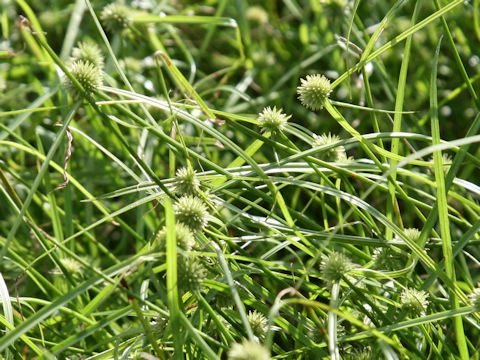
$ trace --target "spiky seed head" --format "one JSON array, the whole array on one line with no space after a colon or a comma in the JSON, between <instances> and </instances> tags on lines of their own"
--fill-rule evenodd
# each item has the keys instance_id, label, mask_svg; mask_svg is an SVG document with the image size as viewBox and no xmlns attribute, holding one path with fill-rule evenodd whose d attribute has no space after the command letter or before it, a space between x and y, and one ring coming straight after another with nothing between
<instances>
[{"instance_id":1,"label":"spiky seed head","mask_svg":"<svg viewBox=\"0 0 480 360\"><path fill-rule=\"evenodd\" d=\"M268 14L265 10L265 9L260 6L252 6L247 9L246 13L246 17L251 23L255 23L259 25L263 25L267 24L269 20L268 15Z\"/></svg>"},{"instance_id":2,"label":"spiky seed head","mask_svg":"<svg viewBox=\"0 0 480 360\"><path fill-rule=\"evenodd\" d=\"M380 247L375 249L374 250L372 256L373 264L373 268L386 271L392 271L400 269L406 264L406 257L402 253L391 247Z\"/></svg>"},{"instance_id":3,"label":"spiky seed head","mask_svg":"<svg viewBox=\"0 0 480 360\"><path fill-rule=\"evenodd\" d=\"M470 301L474 308L476 312L480 312L480 288L475 288L469 296Z\"/></svg>"},{"instance_id":4,"label":"spiky seed head","mask_svg":"<svg viewBox=\"0 0 480 360\"><path fill-rule=\"evenodd\" d=\"M351 352L345 359L352 360L371 360L376 359L378 358L374 356L370 348L366 348L364 349L356 349Z\"/></svg>"},{"instance_id":5,"label":"spiky seed head","mask_svg":"<svg viewBox=\"0 0 480 360\"><path fill-rule=\"evenodd\" d=\"M347 160L346 152L344 146L338 146L331 148L322 152L318 156L323 160L329 162L342 162ZM330 145L341 140L337 135L333 135L330 133L327 134L317 135L316 134L313 136L314 140L314 146L319 147L319 146Z\"/></svg>"},{"instance_id":6,"label":"spiky seed head","mask_svg":"<svg viewBox=\"0 0 480 360\"><path fill-rule=\"evenodd\" d=\"M405 236L411 241L417 243L420 237L421 233L421 231L415 228L406 228L404 231ZM398 240L401 240L401 238L397 235L394 237Z\"/></svg>"},{"instance_id":7,"label":"spiky seed head","mask_svg":"<svg viewBox=\"0 0 480 360\"><path fill-rule=\"evenodd\" d=\"M178 200L173 206L176 218L180 222L184 224L190 228L192 232L201 231L205 228L208 223L208 211L207 207L201 199L195 196L189 195L185 195L178 199Z\"/></svg>"},{"instance_id":8,"label":"spiky seed head","mask_svg":"<svg viewBox=\"0 0 480 360\"><path fill-rule=\"evenodd\" d=\"M109 30L113 32L121 31L128 27L132 22L131 14L131 10L127 6L117 3L111 3L103 8L100 17L103 25Z\"/></svg>"},{"instance_id":9,"label":"spiky seed head","mask_svg":"<svg viewBox=\"0 0 480 360\"><path fill-rule=\"evenodd\" d=\"M342 254L343 253L334 252L326 256L324 256L320 265L321 274L324 280L331 282L337 282L341 280L352 268L353 270L353 265L349 258Z\"/></svg>"},{"instance_id":10,"label":"spiky seed head","mask_svg":"<svg viewBox=\"0 0 480 360\"><path fill-rule=\"evenodd\" d=\"M262 123L261 127L263 132L269 131L273 133L279 132L283 130L288 120L290 119L291 115L284 114L282 109L277 110L276 105L273 108L269 107L264 108L262 112L259 114L258 121Z\"/></svg>"},{"instance_id":11,"label":"spiky seed head","mask_svg":"<svg viewBox=\"0 0 480 360\"><path fill-rule=\"evenodd\" d=\"M103 69L104 63L104 58L101 50L97 44L92 41L85 41L77 43L77 47L73 48L71 60L72 62L80 60L87 62L92 64L100 69Z\"/></svg>"},{"instance_id":12,"label":"spiky seed head","mask_svg":"<svg viewBox=\"0 0 480 360\"><path fill-rule=\"evenodd\" d=\"M187 292L192 292L200 289L203 281L207 276L208 273L207 270L201 261L191 256L183 256L179 255L177 258L177 272L179 289L184 293Z\"/></svg>"},{"instance_id":13,"label":"spiky seed head","mask_svg":"<svg viewBox=\"0 0 480 360\"><path fill-rule=\"evenodd\" d=\"M429 303L428 298L429 294L422 290L417 290L413 288L407 288L402 291L400 298L401 303L403 309L407 310L411 315L416 316L420 316L425 314L427 307Z\"/></svg>"},{"instance_id":14,"label":"spiky seed head","mask_svg":"<svg viewBox=\"0 0 480 360\"><path fill-rule=\"evenodd\" d=\"M200 183L196 175L196 172L190 167L184 167L177 170L176 174L177 182L175 186L175 191L180 194L188 194L193 195L199 192L200 187Z\"/></svg>"},{"instance_id":15,"label":"spiky seed head","mask_svg":"<svg viewBox=\"0 0 480 360\"><path fill-rule=\"evenodd\" d=\"M76 260L72 258L71 259L70 257L61 259L62 264L68 272L73 273L71 274L81 273L82 269L82 265Z\"/></svg>"},{"instance_id":16,"label":"spiky seed head","mask_svg":"<svg viewBox=\"0 0 480 360\"><path fill-rule=\"evenodd\" d=\"M262 345L253 341L245 340L240 344L235 342L231 347L228 353L228 360L269 360L271 359L269 350Z\"/></svg>"},{"instance_id":17,"label":"spiky seed head","mask_svg":"<svg viewBox=\"0 0 480 360\"><path fill-rule=\"evenodd\" d=\"M175 227L176 238L178 247L185 251L190 251L195 244L195 240L194 236L189 227L181 223L177 223ZM156 240L158 244L160 251L166 251L166 240L167 228L163 227L156 235Z\"/></svg>"},{"instance_id":18,"label":"spiky seed head","mask_svg":"<svg viewBox=\"0 0 480 360\"><path fill-rule=\"evenodd\" d=\"M323 109L324 104L327 100L332 90L330 82L325 76L317 74L313 75L307 75L305 79L301 79L301 85L297 89L298 98L301 102L303 106L314 111Z\"/></svg>"},{"instance_id":19,"label":"spiky seed head","mask_svg":"<svg viewBox=\"0 0 480 360\"><path fill-rule=\"evenodd\" d=\"M453 160L451 156L447 153L443 152L442 155L442 165L444 173L448 173L448 172L450 169L453 162ZM431 161L433 165L434 160L432 156ZM434 173L434 168L432 168L432 172Z\"/></svg>"},{"instance_id":20,"label":"spiky seed head","mask_svg":"<svg viewBox=\"0 0 480 360\"><path fill-rule=\"evenodd\" d=\"M77 60L79 61L74 61L70 64L69 69L70 73L74 76L88 94L90 94L94 92L96 88L97 88L103 84L103 74L101 70L90 62L86 62L82 60ZM67 91L72 97L76 99L80 98L83 94L73 83L70 78L63 74L63 83Z\"/></svg>"},{"instance_id":21,"label":"spiky seed head","mask_svg":"<svg viewBox=\"0 0 480 360\"><path fill-rule=\"evenodd\" d=\"M258 337L259 339L263 339L265 337L267 330L267 318L261 313L255 310L254 311L250 311L247 316L248 321L250 325L254 335Z\"/></svg>"}]
</instances>

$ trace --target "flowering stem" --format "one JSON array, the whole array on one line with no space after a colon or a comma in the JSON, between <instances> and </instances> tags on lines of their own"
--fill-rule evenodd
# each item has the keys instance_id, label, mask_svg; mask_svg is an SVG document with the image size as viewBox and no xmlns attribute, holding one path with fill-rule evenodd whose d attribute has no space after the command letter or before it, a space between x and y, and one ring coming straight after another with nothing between
<instances>
[{"instance_id":1,"label":"flowering stem","mask_svg":"<svg viewBox=\"0 0 480 360\"><path fill-rule=\"evenodd\" d=\"M337 316L335 312L330 311L328 314L328 346L331 357L332 360L340 360L339 350L337 344ZM332 286L331 296L330 307L337 310L338 303L338 299L340 291L340 281L335 281Z\"/></svg>"}]
</instances>

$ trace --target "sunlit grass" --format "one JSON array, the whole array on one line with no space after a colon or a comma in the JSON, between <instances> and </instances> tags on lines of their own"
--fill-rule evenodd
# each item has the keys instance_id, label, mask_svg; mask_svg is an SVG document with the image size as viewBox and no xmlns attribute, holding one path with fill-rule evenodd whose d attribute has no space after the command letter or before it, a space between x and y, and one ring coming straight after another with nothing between
<instances>
[{"instance_id":1,"label":"sunlit grass","mask_svg":"<svg viewBox=\"0 0 480 360\"><path fill-rule=\"evenodd\" d=\"M19 0L1 7L0 78L0 295L0 352L5 359L270 359L479 359L480 319L478 312L480 202L479 105L479 1L417 2L275 1L136 1L113 4L87 1L38 3Z\"/></svg>"}]
</instances>

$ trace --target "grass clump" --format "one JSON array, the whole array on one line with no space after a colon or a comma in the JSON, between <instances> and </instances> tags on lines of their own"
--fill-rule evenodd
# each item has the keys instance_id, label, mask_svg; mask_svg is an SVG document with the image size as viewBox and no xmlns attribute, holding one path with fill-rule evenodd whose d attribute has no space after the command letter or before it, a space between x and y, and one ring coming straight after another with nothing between
<instances>
[{"instance_id":1,"label":"grass clump","mask_svg":"<svg viewBox=\"0 0 480 360\"><path fill-rule=\"evenodd\" d=\"M479 6L478 1L421 2L271 1L121 1L113 2L4 1L0 13L0 278L0 359L83 359L138 358L151 359L476 359L480 342L479 330L480 196Z\"/></svg>"}]
</instances>

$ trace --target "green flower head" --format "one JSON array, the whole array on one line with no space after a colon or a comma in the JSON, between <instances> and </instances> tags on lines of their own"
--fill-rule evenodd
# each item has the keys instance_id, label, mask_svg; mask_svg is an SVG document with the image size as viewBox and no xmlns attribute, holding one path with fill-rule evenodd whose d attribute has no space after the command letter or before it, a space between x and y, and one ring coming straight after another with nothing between
<instances>
[{"instance_id":1,"label":"green flower head","mask_svg":"<svg viewBox=\"0 0 480 360\"><path fill-rule=\"evenodd\" d=\"M339 145L323 151L318 155L320 159L329 162L340 162L347 161L347 157L346 152L344 146ZM330 145L341 140L338 136L329 134L323 134L319 136L314 134L314 146L320 147L318 146Z\"/></svg>"},{"instance_id":2,"label":"green flower head","mask_svg":"<svg viewBox=\"0 0 480 360\"><path fill-rule=\"evenodd\" d=\"M256 336L260 339L262 339L265 337L267 330L267 318L261 313L255 310L254 311L250 311L247 316L247 318L254 334Z\"/></svg>"},{"instance_id":3,"label":"green flower head","mask_svg":"<svg viewBox=\"0 0 480 360\"><path fill-rule=\"evenodd\" d=\"M261 122L262 131L266 132L269 131L273 133L279 132L283 130L288 120L290 119L291 115L287 115L282 112L282 109L277 110L275 106L273 108L269 107L264 108L262 112L259 114L258 121Z\"/></svg>"},{"instance_id":4,"label":"green flower head","mask_svg":"<svg viewBox=\"0 0 480 360\"><path fill-rule=\"evenodd\" d=\"M177 180L175 187L175 191L180 194L188 194L193 195L199 192L200 187L200 183L197 177L195 172L192 168L188 167L184 167L177 170L176 174Z\"/></svg>"},{"instance_id":5,"label":"green flower head","mask_svg":"<svg viewBox=\"0 0 480 360\"><path fill-rule=\"evenodd\" d=\"M177 223L175 228L177 244L178 247L185 251L190 251L195 244L195 240L194 236L189 227L181 223ZM166 238L167 230L165 226L164 228L157 233L156 238L160 251L166 251Z\"/></svg>"},{"instance_id":6,"label":"green flower head","mask_svg":"<svg viewBox=\"0 0 480 360\"><path fill-rule=\"evenodd\" d=\"M72 62L81 60L87 63L91 63L92 64L100 69L102 69L104 65L104 58L101 50L97 44L92 41L86 41L77 43L77 47L73 48L71 60Z\"/></svg>"},{"instance_id":7,"label":"green flower head","mask_svg":"<svg viewBox=\"0 0 480 360\"><path fill-rule=\"evenodd\" d=\"M94 92L97 88L103 84L103 74L101 70L97 67L91 63L82 60L78 60L72 62L69 68L70 73L73 75L82 86L86 93L90 94ZM64 75L62 80L65 87L67 91L73 98L77 99L83 96L83 94L74 84L70 78Z\"/></svg>"},{"instance_id":8,"label":"green flower head","mask_svg":"<svg viewBox=\"0 0 480 360\"><path fill-rule=\"evenodd\" d=\"M192 232L201 231L205 228L208 222L208 211L207 207L201 199L195 196L189 195L183 195L173 206L175 214L177 220L190 228Z\"/></svg>"},{"instance_id":9,"label":"green flower head","mask_svg":"<svg viewBox=\"0 0 480 360\"><path fill-rule=\"evenodd\" d=\"M257 342L245 340L240 344L235 342L228 353L228 360L271 360L270 353L267 348Z\"/></svg>"},{"instance_id":10,"label":"green flower head","mask_svg":"<svg viewBox=\"0 0 480 360\"><path fill-rule=\"evenodd\" d=\"M425 314L427 307L429 303L428 298L429 294L422 290L417 290L413 288L408 288L403 290L400 297L401 304L403 309L407 310L411 315L416 316L421 316Z\"/></svg>"},{"instance_id":11,"label":"green flower head","mask_svg":"<svg viewBox=\"0 0 480 360\"><path fill-rule=\"evenodd\" d=\"M207 270L201 261L191 256L183 256L179 255L177 258L177 272L179 289L183 292L192 292L200 289L204 279L206 278L208 273Z\"/></svg>"},{"instance_id":12,"label":"green flower head","mask_svg":"<svg viewBox=\"0 0 480 360\"><path fill-rule=\"evenodd\" d=\"M298 98L301 102L303 106L314 111L323 109L324 104L327 100L332 90L330 82L325 76L317 74L313 75L307 75L305 79L301 79L301 85L297 88Z\"/></svg>"},{"instance_id":13,"label":"green flower head","mask_svg":"<svg viewBox=\"0 0 480 360\"><path fill-rule=\"evenodd\" d=\"M131 14L131 10L127 6L117 3L111 3L103 8L100 17L101 20L106 29L113 32L121 31L128 27L132 22Z\"/></svg>"},{"instance_id":14,"label":"green flower head","mask_svg":"<svg viewBox=\"0 0 480 360\"><path fill-rule=\"evenodd\" d=\"M353 265L349 258L342 254L343 253L334 252L324 257L320 265L321 274L324 280L331 282L337 282L341 280L352 268L353 270Z\"/></svg>"}]
</instances>

